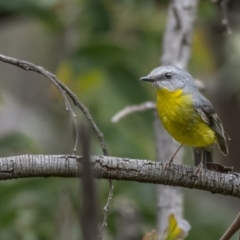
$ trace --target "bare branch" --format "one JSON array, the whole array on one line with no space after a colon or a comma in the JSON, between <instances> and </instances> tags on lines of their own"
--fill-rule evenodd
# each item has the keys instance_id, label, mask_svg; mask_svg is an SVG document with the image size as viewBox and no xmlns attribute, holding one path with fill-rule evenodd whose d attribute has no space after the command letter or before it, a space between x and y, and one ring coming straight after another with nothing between
<instances>
[{"instance_id":1,"label":"bare branch","mask_svg":"<svg viewBox=\"0 0 240 240\"><path fill-rule=\"evenodd\" d=\"M110 185L110 189L109 190L107 202L104 208L103 207L104 215L103 220L100 230L100 234L101 236L103 231L105 226L106 228L107 224L107 220L109 208L113 195L113 191L114 187L112 184L112 182L113 181L109 180Z\"/></svg>"},{"instance_id":2,"label":"bare branch","mask_svg":"<svg viewBox=\"0 0 240 240\"><path fill-rule=\"evenodd\" d=\"M97 136L101 146L104 155L108 155L108 154L103 135L98 128L87 108L81 103L73 92L64 84L59 80L57 79L55 75L49 72L42 67L41 66L37 66L32 63L10 57L5 56L0 54L0 61L14 65L28 71L33 71L41 74L48 78L62 94L65 102L65 104L67 100L64 96L65 93L70 97L75 105L83 112L90 123ZM67 104L66 109L70 108Z\"/></svg>"},{"instance_id":3,"label":"bare branch","mask_svg":"<svg viewBox=\"0 0 240 240\"><path fill-rule=\"evenodd\" d=\"M233 32L232 31L229 23L228 12L228 8L229 0L221 0L220 5L221 5L222 13L222 23L225 28L226 34L229 35Z\"/></svg>"},{"instance_id":4,"label":"bare branch","mask_svg":"<svg viewBox=\"0 0 240 240\"><path fill-rule=\"evenodd\" d=\"M55 75L49 72L42 67L41 66L37 66L32 63L10 57L5 56L0 54L0 61L14 65L28 71L33 71L41 74L48 78L61 93L64 99L66 107L66 110L70 111L70 112L73 117L74 124L76 129L76 137L74 149L74 153L76 152L76 148L78 141L78 134L76 120L76 116L70 105L66 96L66 94L71 98L73 102L84 114L85 115L96 134L98 138L100 144L104 155L108 157L108 152L105 143L103 135L98 128L87 108L81 103L73 92L64 84L59 80L57 79ZM111 180L109 180L109 194L107 202L104 208L104 217L103 224L101 229L101 233L103 231L103 227L106 226L107 215L108 213L107 211L109 207L113 193L113 185Z\"/></svg>"},{"instance_id":5,"label":"bare branch","mask_svg":"<svg viewBox=\"0 0 240 240\"><path fill-rule=\"evenodd\" d=\"M94 177L98 179L106 179L123 180L166 185L205 190L215 194L216 193L233 196L239 198L240 198L240 173L221 173L203 169L202 178L196 178L192 176L195 169L193 166L181 165L173 164L172 168L165 172L163 163L153 161L105 156L92 156L91 161L93 165ZM4 158L0 158L0 180L4 180L35 177L72 177L76 178L82 175L83 170L80 156L68 155L23 155L21 156L15 156Z\"/></svg>"},{"instance_id":6,"label":"bare branch","mask_svg":"<svg viewBox=\"0 0 240 240\"><path fill-rule=\"evenodd\" d=\"M136 105L127 106L115 114L111 119L112 122L115 123L122 119L123 118L130 114L132 114L136 112L140 112L153 109L156 109L156 103L149 101ZM201 80L197 79L195 79L195 82L199 90L205 90L205 85Z\"/></svg>"},{"instance_id":7,"label":"bare branch","mask_svg":"<svg viewBox=\"0 0 240 240\"><path fill-rule=\"evenodd\" d=\"M196 79L194 79L198 89L201 91L202 91L206 90L206 86L204 82L202 80L198 79L194 78Z\"/></svg>"},{"instance_id":8,"label":"bare branch","mask_svg":"<svg viewBox=\"0 0 240 240\"><path fill-rule=\"evenodd\" d=\"M65 101L66 111L69 111L71 114L73 118L74 128L75 126L75 132L76 136L75 141L73 152L73 154L76 154L77 150L77 147L79 139L79 135L77 125L76 115L71 106L69 102L65 93L65 91L63 97Z\"/></svg>"},{"instance_id":9,"label":"bare branch","mask_svg":"<svg viewBox=\"0 0 240 240\"><path fill-rule=\"evenodd\" d=\"M217 3L219 2L221 7L222 15L222 25L223 25L225 29L225 33L228 35L232 34L232 30L229 23L228 14L228 5L230 1L231 0L212 0L212 2Z\"/></svg>"},{"instance_id":10,"label":"bare branch","mask_svg":"<svg viewBox=\"0 0 240 240\"><path fill-rule=\"evenodd\" d=\"M197 6L198 4L198 0L184 0L180 1L176 0L171 0L169 8L166 28L164 36L163 53L161 59L162 65L174 65L182 68L186 68L191 52L191 44L192 40L193 24L195 19Z\"/></svg>"},{"instance_id":11,"label":"bare branch","mask_svg":"<svg viewBox=\"0 0 240 240\"><path fill-rule=\"evenodd\" d=\"M229 240L240 228L240 213L239 213L236 218L235 218L233 222L221 238L220 240Z\"/></svg>"},{"instance_id":12,"label":"bare branch","mask_svg":"<svg viewBox=\"0 0 240 240\"><path fill-rule=\"evenodd\" d=\"M152 102L148 101L149 102L140 103L142 104L136 105L128 106L124 108L118 112L112 117L111 121L115 123L119 121L119 120L128 115L136 112L145 111L151 109L156 109L156 104Z\"/></svg>"}]
</instances>

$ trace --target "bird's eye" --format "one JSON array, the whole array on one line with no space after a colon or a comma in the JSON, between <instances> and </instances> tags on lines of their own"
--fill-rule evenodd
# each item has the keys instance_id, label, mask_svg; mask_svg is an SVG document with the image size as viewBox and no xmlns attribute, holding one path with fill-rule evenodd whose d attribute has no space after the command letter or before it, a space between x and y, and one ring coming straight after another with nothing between
<instances>
[{"instance_id":1,"label":"bird's eye","mask_svg":"<svg viewBox=\"0 0 240 240\"><path fill-rule=\"evenodd\" d=\"M168 72L164 74L166 75L164 76L168 79L171 79L172 77L172 73Z\"/></svg>"}]
</instances>

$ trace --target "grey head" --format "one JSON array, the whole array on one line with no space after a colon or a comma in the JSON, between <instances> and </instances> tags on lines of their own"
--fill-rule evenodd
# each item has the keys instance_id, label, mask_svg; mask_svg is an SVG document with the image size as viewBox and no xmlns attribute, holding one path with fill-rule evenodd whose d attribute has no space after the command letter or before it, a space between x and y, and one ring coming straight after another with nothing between
<instances>
[{"instance_id":1,"label":"grey head","mask_svg":"<svg viewBox=\"0 0 240 240\"><path fill-rule=\"evenodd\" d=\"M198 91L195 82L192 77L188 72L183 69L173 66L168 65L170 66L161 66L155 69L147 76L140 78L140 80L145 81L151 82L154 87L158 89L165 88L166 88L171 91L173 91L179 89L183 89L185 93L186 92L190 92L194 90Z\"/></svg>"}]
</instances>

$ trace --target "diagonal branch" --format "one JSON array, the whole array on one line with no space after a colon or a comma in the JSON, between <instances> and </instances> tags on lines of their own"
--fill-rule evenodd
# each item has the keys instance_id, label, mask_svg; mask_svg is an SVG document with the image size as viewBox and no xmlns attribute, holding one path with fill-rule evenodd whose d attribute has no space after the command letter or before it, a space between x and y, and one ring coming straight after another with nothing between
<instances>
[{"instance_id":1,"label":"diagonal branch","mask_svg":"<svg viewBox=\"0 0 240 240\"><path fill-rule=\"evenodd\" d=\"M123 158L108 156L92 156L91 161L93 165L94 173L94 177L98 179L108 179L134 181L139 182L159 184L204 190L209 192L232 196L240 198L240 173L221 173L203 169L202 176L201 178L197 178L192 177L195 167L184 165L173 164L173 168L165 173L163 163L159 162L144 160ZM81 157L68 155L24 155L20 156L15 156L4 158L0 158L0 180L4 180L35 177L77 177L82 176L82 170Z\"/></svg>"},{"instance_id":2,"label":"diagonal branch","mask_svg":"<svg viewBox=\"0 0 240 240\"><path fill-rule=\"evenodd\" d=\"M111 121L114 123L118 122L121 119L132 113L145 111L151 109L156 109L156 104L152 102L148 101L149 102L146 102L136 105L127 106L118 112L112 117Z\"/></svg>"},{"instance_id":3,"label":"diagonal branch","mask_svg":"<svg viewBox=\"0 0 240 240\"><path fill-rule=\"evenodd\" d=\"M108 155L108 154L103 135L98 128L87 108L81 103L73 92L64 84L59 80L57 79L55 75L46 70L42 67L29 62L17 59L0 54L0 61L2 61L6 63L14 65L28 71L33 71L43 75L48 78L61 93L64 99L65 103L66 103L67 98L65 96L66 94L71 98L73 102L85 115L96 134L98 138L100 144L104 155ZM69 102L66 106L66 109L69 110Z\"/></svg>"},{"instance_id":4,"label":"diagonal branch","mask_svg":"<svg viewBox=\"0 0 240 240\"><path fill-rule=\"evenodd\" d=\"M231 238L240 228L240 214L239 212L236 218L235 218L233 222L221 238L220 240L227 240L231 239Z\"/></svg>"},{"instance_id":5,"label":"diagonal branch","mask_svg":"<svg viewBox=\"0 0 240 240\"><path fill-rule=\"evenodd\" d=\"M2 61L6 63L14 65L28 71L33 71L43 75L44 76L49 79L60 92L61 93L65 103L66 108L67 112L68 110L72 116L76 131L76 135L75 144L73 152L74 154L76 153L76 149L78 142L78 134L77 127L76 116L74 112L71 107L70 103L68 101L66 94L71 98L73 102L84 114L95 132L97 136L104 155L108 157L108 152L106 146L103 135L100 131L88 110L78 99L74 93L64 84L59 80L57 79L55 75L46 70L42 67L29 62L2 55L0 53L0 61ZM107 219L109 206L113 195L113 186L111 178L109 181L109 192L107 202L103 210L104 210L104 214L102 226L100 230L101 234L103 230L103 229L107 224Z\"/></svg>"}]
</instances>

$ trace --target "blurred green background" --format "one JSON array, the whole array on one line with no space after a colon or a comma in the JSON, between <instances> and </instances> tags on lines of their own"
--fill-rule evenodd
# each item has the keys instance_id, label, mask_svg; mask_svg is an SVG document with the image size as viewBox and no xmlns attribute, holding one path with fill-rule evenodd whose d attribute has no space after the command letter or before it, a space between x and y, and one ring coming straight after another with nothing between
<instances>
[{"instance_id":1,"label":"blurred green background","mask_svg":"<svg viewBox=\"0 0 240 240\"><path fill-rule=\"evenodd\" d=\"M114 125L111 121L112 116L126 106L156 99L154 91L148 84L141 83L137 80L159 65L163 35L169 1L121 0L117 1L103 0L0 0L0 53L32 62L45 68L54 73L77 95L80 100L90 111L100 129L104 134L109 154L115 156L155 160L155 148L153 126L153 111L148 111L130 115ZM74 143L74 129L71 117L65 110L63 99L59 93L43 76L0 62L0 156L10 156L22 154L72 154ZM202 0L199 7L194 33L192 55L189 67L191 74L205 83L206 87L204 93L212 102L232 140L229 144L230 154L226 159L216 151L215 160L229 166L234 165L236 171L240 171L240 163L237 159L240 136L239 122L240 118L239 97L240 83L239 79L240 41L239 29L240 23L240 3L236 0L230 1L229 16L233 32L232 36L225 36L221 21L221 12L218 5L206 0ZM78 217L81 198L79 188L79 180L75 179L47 178L49 179L24 179L0 182L0 240L21 239L26 240L65 239L71 240L80 239L80 234ZM111 205L105 239L120 239L124 226L123 210L130 209L135 219L137 239L141 239L142 234L156 227L156 198L154 185L119 181L114 183L114 197ZM185 217L190 223L192 228L187 239L219 239L239 211L239 199L186 189L185 194ZM99 223L102 219L102 209L108 196L108 181L96 181L98 195ZM98 156L102 153L95 135L91 133L91 153ZM191 149L186 147L185 164L192 164ZM86 122L84 115L75 107L79 122Z\"/></svg>"}]
</instances>

